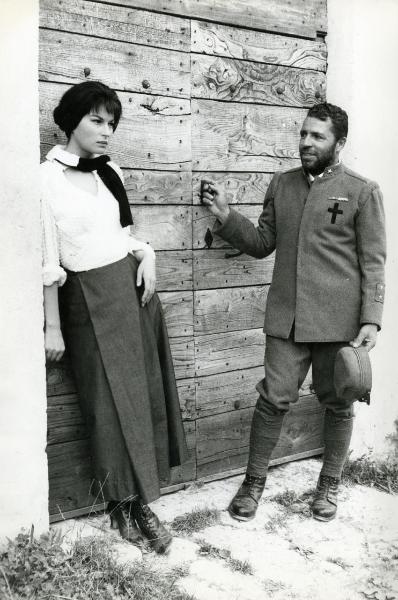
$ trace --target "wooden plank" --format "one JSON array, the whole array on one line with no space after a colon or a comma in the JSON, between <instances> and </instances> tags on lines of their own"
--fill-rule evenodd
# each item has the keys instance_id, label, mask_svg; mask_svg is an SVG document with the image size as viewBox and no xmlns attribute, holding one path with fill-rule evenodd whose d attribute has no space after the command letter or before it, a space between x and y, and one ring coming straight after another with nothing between
<instances>
[{"instance_id":1,"label":"wooden plank","mask_svg":"<svg viewBox=\"0 0 398 600\"><path fill-rule=\"evenodd\" d=\"M172 50L190 51L190 23L189 19L167 16L162 14L107 4L106 6L86 0L63 0L59 3L52 0L40 0L40 26L62 31L66 31L126 42L165 48Z\"/></svg>"},{"instance_id":2,"label":"wooden plank","mask_svg":"<svg viewBox=\"0 0 398 600\"><path fill-rule=\"evenodd\" d=\"M212 230L216 220L214 216L210 213L208 209L203 206L196 206L193 211L193 235L192 244L194 249L203 249L206 247L205 236L208 229ZM262 211L262 205L241 205L234 208L241 214L257 225L258 219ZM228 242L224 241L221 237L213 233L212 249L225 248L231 248Z\"/></svg>"},{"instance_id":3,"label":"wooden plank","mask_svg":"<svg viewBox=\"0 0 398 600\"><path fill-rule=\"evenodd\" d=\"M257 284L268 284L271 282L274 263L274 254L264 259L256 259L245 254L235 257L225 258L225 250L211 249L204 250L195 250L194 255L193 266L194 290L203 289L220 288L242 286L249 286Z\"/></svg>"},{"instance_id":4,"label":"wooden plank","mask_svg":"<svg viewBox=\"0 0 398 600\"><path fill-rule=\"evenodd\" d=\"M192 113L192 151L193 169L204 171L268 171L283 170L299 166L298 144L299 140L299 131L307 112L303 109L234 103L229 103L227 107L223 102L193 99L191 103Z\"/></svg>"},{"instance_id":5,"label":"wooden plank","mask_svg":"<svg viewBox=\"0 0 398 600\"><path fill-rule=\"evenodd\" d=\"M188 336L192 336L194 331L193 322L193 292L189 291L180 291L176 292L162 292L158 294L160 298L164 312L169 337Z\"/></svg>"},{"instance_id":6,"label":"wooden plank","mask_svg":"<svg viewBox=\"0 0 398 600\"><path fill-rule=\"evenodd\" d=\"M304 37L315 38L318 32L326 33L327 27L326 0L308 0L304 2L297 0L268 0L264 2L260 0L235 0L229 3L226 10L225 0L172 0L162 3L157 0L97 0L102 3L121 5L194 18L245 27L249 29L283 33Z\"/></svg>"},{"instance_id":7,"label":"wooden plank","mask_svg":"<svg viewBox=\"0 0 398 600\"><path fill-rule=\"evenodd\" d=\"M190 56L175 51L155 48L82 35L44 29L40 31L39 76L40 80L74 84L84 80L99 80L114 89L158 95L158 94L184 98L190 98Z\"/></svg>"},{"instance_id":8,"label":"wooden plank","mask_svg":"<svg viewBox=\"0 0 398 600\"><path fill-rule=\"evenodd\" d=\"M192 277L192 250L184 250L182 251L157 251L156 256L157 290L189 290L193 288Z\"/></svg>"},{"instance_id":9,"label":"wooden plank","mask_svg":"<svg viewBox=\"0 0 398 600\"><path fill-rule=\"evenodd\" d=\"M134 235L141 240L150 243L155 250L167 250L190 249L192 241L192 211L191 207L183 206L155 206L151 205L145 206L140 205L131 207L134 220L134 224L132 230Z\"/></svg>"},{"instance_id":10,"label":"wooden plank","mask_svg":"<svg viewBox=\"0 0 398 600\"><path fill-rule=\"evenodd\" d=\"M196 375L201 376L223 373L229 371L259 366L263 364L265 342L265 338L262 329L253 329L251 330L204 335L195 337L195 363Z\"/></svg>"},{"instance_id":11,"label":"wooden plank","mask_svg":"<svg viewBox=\"0 0 398 600\"><path fill-rule=\"evenodd\" d=\"M270 65L251 61L201 55L195 55L191 60L191 79L192 97L231 102L243 102L267 104L286 106L311 107L314 103L325 101L326 79L325 74L319 71L299 69L276 65Z\"/></svg>"},{"instance_id":12,"label":"wooden plank","mask_svg":"<svg viewBox=\"0 0 398 600\"><path fill-rule=\"evenodd\" d=\"M211 22L192 20L191 25L191 52L200 53L272 64L276 64L299 68L317 70L326 72L327 64L327 54L325 42L320 40L309 40L283 36L247 29L241 29Z\"/></svg>"},{"instance_id":13,"label":"wooden plank","mask_svg":"<svg viewBox=\"0 0 398 600\"><path fill-rule=\"evenodd\" d=\"M226 172L227 173L219 172L203 171L205 172L194 172L192 175L192 189L193 205L201 205L200 190L201 180L209 180L220 186L229 204L263 204L266 191L273 175L272 173Z\"/></svg>"},{"instance_id":14,"label":"wooden plank","mask_svg":"<svg viewBox=\"0 0 398 600\"><path fill-rule=\"evenodd\" d=\"M176 379L183 379L192 378L195 374L194 351L194 341L193 337L179 337L170 339L170 347L175 371Z\"/></svg>"},{"instance_id":15,"label":"wooden plank","mask_svg":"<svg viewBox=\"0 0 398 600\"><path fill-rule=\"evenodd\" d=\"M92 472L91 463L89 458L89 445L88 440L78 440L62 444L55 444L47 447L47 451L49 475L49 511L51 515L61 515L65 511L75 510L84 507L88 507L102 501L102 498L95 499L91 496L90 491L92 483Z\"/></svg>"},{"instance_id":16,"label":"wooden plank","mask_svg":"<svg viewBox=\"0 0 398 600\"><path fill-rule=\"evenodd\" d=\"M75 393L76 389L72 373L70 364L65 354L61 361L57 362L48 362L46 365L47 397Z\"/></svg>"},{"instance_id":17,"label":"wooden plank","mask_svg":"<svg viewBox=\"0 0 398 600\"><path fill-rule=\"evenodd\" d=\"M229 331L239 331L263 327L266 302L269 286L254 286L194 291L194 327L195 335L214 334Z\"/></svg>"},{"instance_id":18,"label":"wooden plank","mask_svg":"<svg viewBox=\"0 0 398 600\"><path fill-rule=\"evenodd\" d=\"M188 204L192 204L192 176L191 172L181 172L141 171L128 169L123 172L125 186L129 200L133 204Z\"/></svg>"},{"instance_id":19,"label":"wooden plank","mask_svg":"<svg viewBox=\"0 0 398 600\"><path fill-rule=\"evenodd\" d=\"M255 388L258 382L262 380L264 376L264 366L229 372L197 378L195 382L196 390L196 406L199 417L203 417L238 410L255 406L258 397L258 393ZM312 382L312 375L310 370L305 381L299 391L300 396L307 396L313 393L311 390Z\"/></svg>"},{"instance_id":20,"label":"wooden plank","mask_svg":"<svg viewBox=\"0 0 398 600\"><path fill-rule=\"evenodd\" d=\"M189 100L164 97L157 97L134 93L118 92L123 108L123 115L116 134L109 143L109 153L118 165L125 168L154 169L177 171L191 169L191 139L190 104ZM66 142L66 138L53 122L52 113L60 98L69 86L55 83L40 82L40 110L42 155L43 159L54 144Z\"/></svg>"},{"instance_id":21,"label":"wooden plank","mask_svg":"<svg viewBox=\"0 0 398 600\"><path fill-rule=\"evenodd\" d=\"M197 419L197 477L203 477L213 473L244 466L247 462L249 438L253 407ZM293 405L285 419L280 439L272 455L273 459L295 455L322 447L323 443L321 434L324 411L314 396L308 396L301 399L297 404Z\"/></svg>"}]
</instances>

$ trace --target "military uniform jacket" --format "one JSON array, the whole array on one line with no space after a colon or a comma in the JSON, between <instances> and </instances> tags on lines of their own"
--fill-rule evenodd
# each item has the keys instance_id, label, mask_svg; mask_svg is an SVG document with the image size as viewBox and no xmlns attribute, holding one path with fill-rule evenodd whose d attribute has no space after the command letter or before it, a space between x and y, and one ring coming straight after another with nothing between
<instances>
[{"instance_id":1,"label":"military uniform jacket","mask_svg":"<svg viewBox=\"0 0 398 600\"><path fill-rule=\"evenodd\" d=\"M256 226L232 208L225 223L216 225L215 232L241 251L258 258L264 257L276 250L274 271L267 301L264 329L266 334L287 339L295 324L295 341L302 342L348 341L357 336L360 325L367 323L381 324L384 295L385 229L382 196L378 185L360 176L340 163L327 169L321 177L316 177L311 187L302 168L275 174L266 193L263 210Z\"/></svg>"}]
</instances>

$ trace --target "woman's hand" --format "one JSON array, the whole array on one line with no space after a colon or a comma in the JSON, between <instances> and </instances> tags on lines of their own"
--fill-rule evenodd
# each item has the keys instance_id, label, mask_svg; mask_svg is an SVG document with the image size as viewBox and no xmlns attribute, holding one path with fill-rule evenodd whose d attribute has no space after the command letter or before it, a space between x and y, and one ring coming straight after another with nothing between
<instances>
[{"instance_id":1,"label":"woman's hand","mask_svg":"<svg viewBox=\"0 0 398 600\"><path fill-rule=\"evenodd\" d=\"M144 292L141 301L141 305L144 307L151 299L155 291L156 283L156 269L155 265L156 261L152 252L139 251L143 253L143 257L140 262L138 267L137 276L137 285L139 288L142 284L142 281L144 281Z\"/></svg>"},{"instance_id":2,"label":"woman's hand","mask_svg":"<svg viewBox=\"0 0 398 600\"><path fill-rule=\"evenodd\" d=\"M59 361L62 357L64 353L65 349L64 341L60 327L56 326L46 325L45 330L45 349L46 359L49 361Z\"/></svg>"}]
</instances>

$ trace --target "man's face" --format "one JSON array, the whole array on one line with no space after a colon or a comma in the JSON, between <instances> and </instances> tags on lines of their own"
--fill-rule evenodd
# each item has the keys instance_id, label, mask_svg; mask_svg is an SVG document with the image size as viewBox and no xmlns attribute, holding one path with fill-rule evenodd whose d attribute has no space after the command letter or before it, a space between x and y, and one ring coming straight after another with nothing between
<instances>
[{"instance_id":1,"label":"man's face","mask_svg":"<svg viewBox=\"0 0 398 600\"><path fill-rule=\"evenodd\" d=\"M345 137L337 141L334 134L332 120L328 117L326 121L311 117L307 117L302 126L300 134L299 152L303 168L308 172L315 176L321 174L325 168L338 162L339 154L345 143Z\"/></svg>"}]
</instances>

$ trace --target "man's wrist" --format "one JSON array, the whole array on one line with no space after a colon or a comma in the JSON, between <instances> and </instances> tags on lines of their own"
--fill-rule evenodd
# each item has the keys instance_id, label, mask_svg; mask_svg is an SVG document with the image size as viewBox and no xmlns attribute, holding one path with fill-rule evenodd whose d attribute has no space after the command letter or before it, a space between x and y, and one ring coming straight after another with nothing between
<instances>
[{"instance_id":1,"label":"man's wrist","mask_svg":"<svg viewBox=\"0 0 398 600\"><path fill-rule=\"evenodd\" d=\"M222 212L221 210L217 218L219 220L223 225L228 218L230 213L230 209L228 205Z\"/></svg>"}]
</instances>

